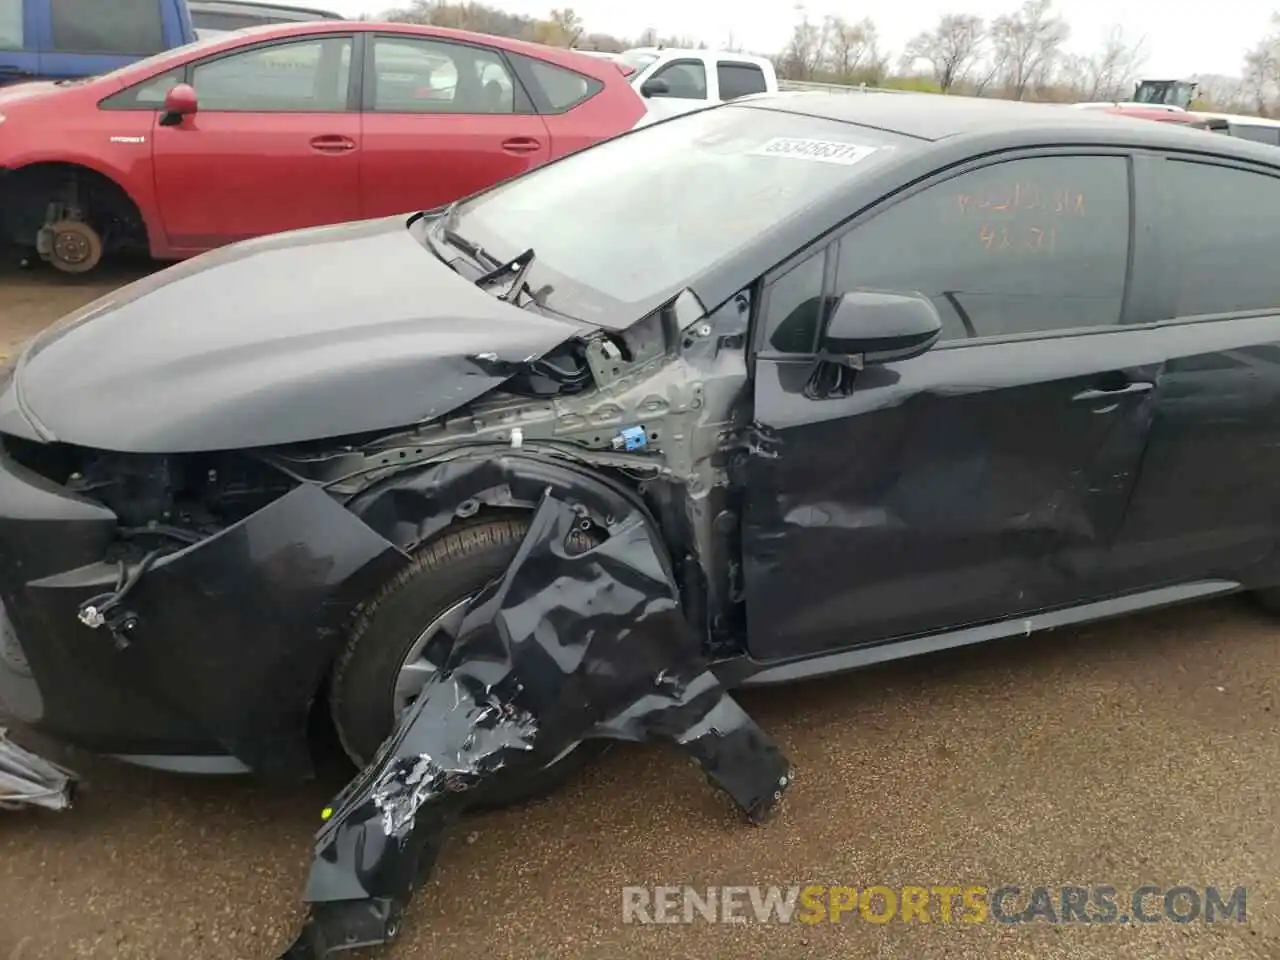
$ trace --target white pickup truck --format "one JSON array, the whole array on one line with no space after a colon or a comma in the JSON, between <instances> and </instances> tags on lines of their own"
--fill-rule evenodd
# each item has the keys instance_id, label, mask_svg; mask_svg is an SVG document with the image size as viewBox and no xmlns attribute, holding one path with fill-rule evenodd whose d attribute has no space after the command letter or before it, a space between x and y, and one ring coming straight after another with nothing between
<instances>
[{"instance_id":1,"label":"white pickup truck","mask_svg":"<svg viewBox=\"0 0 1280 960\"><path fill-rule=\"evenodd\" d=\"M734 52L699 49L681 49L650 47L637 47L612 56L619 64L634 71L629 77L633 86L645 100L648 111L646 121L650 122L751 94L779 91L775 68L770 59Z\"/></svg>"}]
</instances>

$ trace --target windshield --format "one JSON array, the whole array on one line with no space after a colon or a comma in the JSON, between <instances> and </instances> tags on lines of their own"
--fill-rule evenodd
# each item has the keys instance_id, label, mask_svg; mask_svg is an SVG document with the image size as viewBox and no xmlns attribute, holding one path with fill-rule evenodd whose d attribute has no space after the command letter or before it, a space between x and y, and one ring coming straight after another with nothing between
<instances>
[{"instance_id":1,"label":"windshield","mask_svg":"<svg viewBox=\"0 0 1280 960\"><path fill-rule=\"evenodd\" d=\"M658 59L658 55L654 53L645 51L629 50L617 55L614 59L618 62L631 67L638 72Z\"/></svg>"},{"instance_id":2,"label":"windshield","mask_svg":"<svg viewBox=\"0 0 1280 960\"><path fill-rule=\"evenodd\" d=\"M895 148L911 141L879 130L800 115L734 105L709 109L643 128L549 164L458 205L451 223L455 233L504 261L531 247L537 254L530 281L535 288L550 282L554 293L593 301L587 312L603 314L621 304L637 304L680 291L696 275L739 250L758 235L805 208L825 201L867 170L883 164ZM568 313L590 321L578 303Z\"/></svg>"}]
</instances>

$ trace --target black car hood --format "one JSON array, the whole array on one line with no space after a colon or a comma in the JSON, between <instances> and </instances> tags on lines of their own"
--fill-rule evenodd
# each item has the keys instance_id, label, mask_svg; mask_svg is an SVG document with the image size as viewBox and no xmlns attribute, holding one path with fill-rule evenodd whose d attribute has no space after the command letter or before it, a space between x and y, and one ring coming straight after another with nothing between
<instances>
[{"instance_id":1,"label":"black car hood","mask_svg":"<svg viewBox=\"0 0 1280 960\"><path fill-rule=\"evenodd\" d=\"M58 322L27 345L0 397L0 432L121 452L174 453L277 445L401 427L445 414L504 382L517 364L536 358L590 328L519 309L472 285L445 265L412 234L403 216L276 235L213 251L122 288Z\"/></svg>"}]
</instances>

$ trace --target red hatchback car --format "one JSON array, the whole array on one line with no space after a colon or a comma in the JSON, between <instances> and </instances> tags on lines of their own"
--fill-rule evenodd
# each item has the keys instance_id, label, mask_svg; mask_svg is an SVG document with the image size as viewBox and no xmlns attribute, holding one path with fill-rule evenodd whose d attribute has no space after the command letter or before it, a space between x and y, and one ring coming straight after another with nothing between
<instances>
[{"instance_id":1,"label":"red hatchback car","mask_svg":"<svg viewBox=\"0 0 1280 960\"><path fill-rule=\"evenodd\" d=\"M136 249L172 261L253 236L440 206L633 127L645 113L643 102L615 63L541 45L453 30L402 24L339 21L276 25L239 31L192 44L86 81L22 84L0 92L0 237L32 248L63 271L82 273L94 268L105 251Z\"/></svg>"}]
</instances>

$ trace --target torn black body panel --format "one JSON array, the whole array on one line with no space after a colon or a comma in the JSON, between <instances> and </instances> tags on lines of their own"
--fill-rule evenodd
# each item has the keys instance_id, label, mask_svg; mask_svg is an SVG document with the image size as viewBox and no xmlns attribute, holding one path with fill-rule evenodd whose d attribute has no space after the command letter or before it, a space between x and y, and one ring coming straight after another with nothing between
<instances>
[{"instance_id":1,"label":"torn black body panel","mask_svg":"<svg viewBox=\"0 0 1280 960\"><path fill-rule=\"evenodd\" d=\"M319 834L306 898L312 905L312 917L284 958L307 960L392 939L412 892L433 865L446 827L495 777L539 769L572 744L591 738L673 743L685 749L754 823L766 819L790 782L789 764L775 745L732 700L711 671L699 633L686 621L660 535L638 506L610 518L605 541L575 554L566 546L589 510L583 505L548 491L506 576L475 597L448 663L407 713L373 762L334 802L330 818Z\"/></svg>"},{"instance_id":2,"label":"torn black body panel","mask_svg":"<svg viewBox=\"0 0 1280 960\"><path fill-rule=\"evenodd\" d=\"M8 508L0 520L0 595L14 628L0 664L0 689L8 702L33 705L23 720L55 737L105 754L151 754L152 738L165 737L153 752L201 757L229 756L262 775L292 779L312 773L307 731L309 708L355 606L409 559L317 486L304 484L210 537L159 556L98 630L87 627L86 602L113 591L123 568L106 560L116 522L111 511L54 485L6 457L0 457L0 500Z\"/></svg>"},{"instance_id":3,"label":"torn black body panel","mask_svg":"<svg viewBox=\"0 0 1280 960\"><path fill-rule=\"evenodd\" d=\"M347 508L380 536L406 550L431 539L453 523L474 515L481 508L516 508L534 511L549 491L556 497L571 498L596 522L607 527L639 506L631 491L600 473L569 461L527 452L498 452L492 447L466 453L419 471L399 473L368 487L346 503Z\"/></svg>"},{"instance_id":4,"label":"torn black body panel","mask_svg":"<svg viewBox=\"0 0 1280 960\"><path fill-rule=\"evenodd\" d=\"M71 805L76 778L70 771L25 749L8 739L6 730L0 726L0 810L14 810L29 807L39 807L56 811L64 810Z\"/></svg>"}]
</instances>

